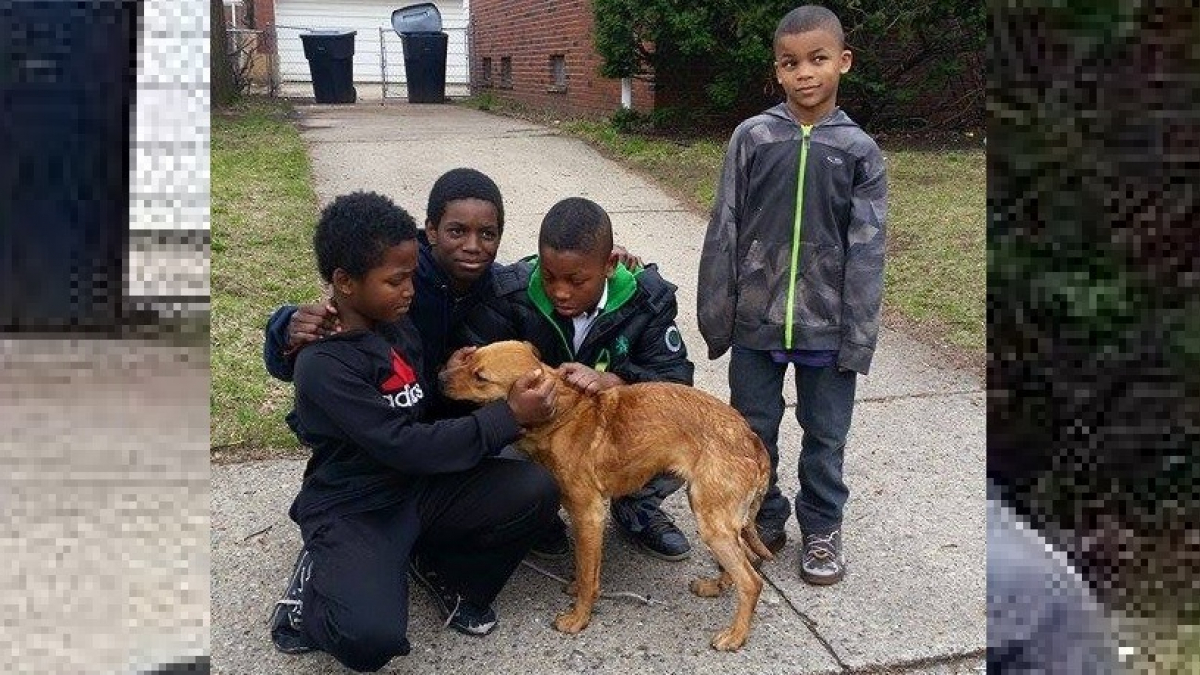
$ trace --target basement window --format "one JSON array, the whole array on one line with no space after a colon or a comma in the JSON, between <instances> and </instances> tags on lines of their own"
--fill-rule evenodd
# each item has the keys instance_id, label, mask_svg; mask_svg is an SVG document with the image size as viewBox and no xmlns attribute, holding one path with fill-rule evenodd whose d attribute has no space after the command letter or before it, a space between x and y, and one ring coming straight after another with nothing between
<instances>
[{"instance_id":1,"label":"basement window","mask_svg":"<svg viewBox=\"0 0 1200 675\"><path fill-rule=\"evenodd\" d=\"M559 93L565 93L567 90L567 73L565 59L565 55L552 55L549 62L551 87L549 87L549 91Z\"/></svg>"},{"instance_id":2,"label":"basement window","mask_svg":"<svg viewBox=\"0 0 1200 675\"><path fill-rule=\"evenodd\" d=\"M500 78L499 86L502 88L512 88L512 60L510 56L501 57L501 58L499 79Z\"/></svg>"},{"instance_id":3,"label":"basement window","mask_svg":"<svg viewBox=\"0 0 1200 675\"><path fill-rule=\"evenodd\" d=\"M481 85L485 87L491 87L493 83L492 78L493 62L491 57L483 57L481 64Z\"/></svg>"}]
</instances>

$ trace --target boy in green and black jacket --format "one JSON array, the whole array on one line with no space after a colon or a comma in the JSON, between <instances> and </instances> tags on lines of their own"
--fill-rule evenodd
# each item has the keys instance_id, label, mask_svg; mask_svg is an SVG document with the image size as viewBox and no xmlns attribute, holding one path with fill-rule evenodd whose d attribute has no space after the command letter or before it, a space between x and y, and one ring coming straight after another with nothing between
<instances>
[{"instance_id":1,"label":"boy in green and black jacket","mask_svg":"<svg viewBox=\"0 0 1200 675\"><path fill-rule=\"evenodd\" d=\"M622 384L661 380L691 385L694 371L675 320L677 312L674 286L662 278L653 265L631 271L618 263L613 253L611 220L600 206L584 198L568 198L554 205L544 217L539 235L539 256L496 272L494 296L467 315L459 339L462 344L481 344L508 339L528 340L540 351L542 360L553 367L563 366L569 382L596 392ZM667 560L682 560L691 553L687 539L660 509L663 499L683 485L677 477L664 475L653 478L641 491L613 501L613 518L622 529L646 553Z\"/></svg>"}]
</instances>

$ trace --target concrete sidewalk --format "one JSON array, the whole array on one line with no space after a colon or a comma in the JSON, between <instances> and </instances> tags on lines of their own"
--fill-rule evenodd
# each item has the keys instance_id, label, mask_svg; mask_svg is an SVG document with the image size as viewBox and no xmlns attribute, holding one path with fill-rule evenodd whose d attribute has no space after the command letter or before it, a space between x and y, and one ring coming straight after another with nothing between
<instances>
[{"instance_id":1,"label":"concrete sidewalk","mask_svg":"<svg viewBox=\"0 0 1200 675\"><path fill-rule=\"evenodd\" d=\"M412 594L411 656L393 660L384 672L457 673L682 673L983 672L981 656L986 644L985 589L984 391L977 376L943 367L931 351L897 333L884 331L871 377L860 379L859 398L844 469L852 492L844 530L848 572L845 582L830 588L814 588L799 581L795 522L789 522L790 543L776 562L763 566L768 580L748 645L736 654L717 653L707 646L712 635L730 620L734 599L702 600L686 590L689 580L714 568L681 493L665 504L692 540L695 553L689 561L668 564L639 554L618 536L608 537L602 576L604 591L631 591L666 603L646 605L627 599L601 599L591 626L578 636L564 636L551 629L552 617L570 603L559 583L523 566L496 602L501 623L492 635L478 640L442 628L429 599L418 589ZM679 287L680 327L697 367L696 385L725 398L727 361L707 362L696 326L696 270L706 221L644 179L551 128L456 107L399 104L302 107L300 123L311 149L318 196L323 204L337 194L367 188L389 195L423 222L428 189L442 172L461 165L478 168L497 180L505 199L507 225L500 258L507 261L535 251L537 226L546 210L563 196L587 196L604 206L613 218L617 241L660 268ZM212 644L215 673L337 673L345 671L328 655L283 656L272 649L264 621L281 591L299 545L298 532L285 513L299 485L303 461L267 461L212 468ZM790 408L781 430L781 483L793 495L800 433ZM555 574L569 575L568 564L546 566Z\"/></svg>"}]
</instances>

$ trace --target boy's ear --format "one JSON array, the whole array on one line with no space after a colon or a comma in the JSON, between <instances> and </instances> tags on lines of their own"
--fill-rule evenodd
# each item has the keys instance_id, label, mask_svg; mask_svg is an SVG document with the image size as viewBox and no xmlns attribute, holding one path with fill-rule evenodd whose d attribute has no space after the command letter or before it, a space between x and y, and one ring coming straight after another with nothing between
<instances>
[{"instance_id":1,"label":"boy's ear","mask_svg":"<svg viewBox=\"0 0 1200 675\"><path fill-rule=\"evenodd\" d=\"M438 224L429 219L425 221L424 227L426 235L426 239L430 246L436 246L437 240L438 228Z\"/></svg>"},{"instance_id":2,"label":"boy's ear","mask_svg":"<svg viewBox=\"0 0 1200 675\"><path fill-rule=\"evenodd\" d=\"M335 291L344 296L348 296L352 295L355 287L354 280L346 271L341 268L336 268L333 273L332 278L332 286Z\"/></svg>"},{"instance_id":3,"label":"boy's ear","mask_svg":"<svg viewBox=\"0 0 1200 675\"><path fill-rule=\"evenodd\" d=\"M841 57L840 73L845 74L849 71L852 65L853 58L851 50L842 50Z\"/></svg>"},{"instance_id":4,"label":"boy's ear","mask_svg":"<svg viewBox=\"0 0 1200 675\"><path fill-rule=\"evenodd\" d=\"M607 278L611 278L615 272L615 268L619 261L619 257L615 251L610 253L605 268L605 275Z\"/></svg>"}]
</instances>

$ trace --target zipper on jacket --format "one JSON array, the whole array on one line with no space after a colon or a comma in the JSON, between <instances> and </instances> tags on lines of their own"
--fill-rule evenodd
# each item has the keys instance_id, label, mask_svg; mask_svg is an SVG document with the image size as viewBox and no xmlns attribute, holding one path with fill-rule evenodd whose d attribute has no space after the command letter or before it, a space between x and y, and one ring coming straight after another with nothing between
<instances>
[{"instance_id":1,"label":"zipper on jacket","mask_svg":"<svg viewBox=\"0 0 1200 675\"><path fill-rule=\"evenodd\" d=\"M560 338L565 349L571 360L575 360L575 354L570 340L567 339L565 334L554 317L552 312L548 312L543 308L539 306L538 309L554 329Z\"/></svg>"},{"instance_id":2,"label":"zipper on jacket","mask_svg":"<svg viewBox=\"0 0 1200 675\"><path fill-rule=\"evenodd\" d=\"M793 234L785 324L784 350L792 350L794 342L794 313L796 280L798 272L802 229L802 213L807 157L812 126L801 125L802 134L800 149Z\"/></svg>"}]
</instances>

